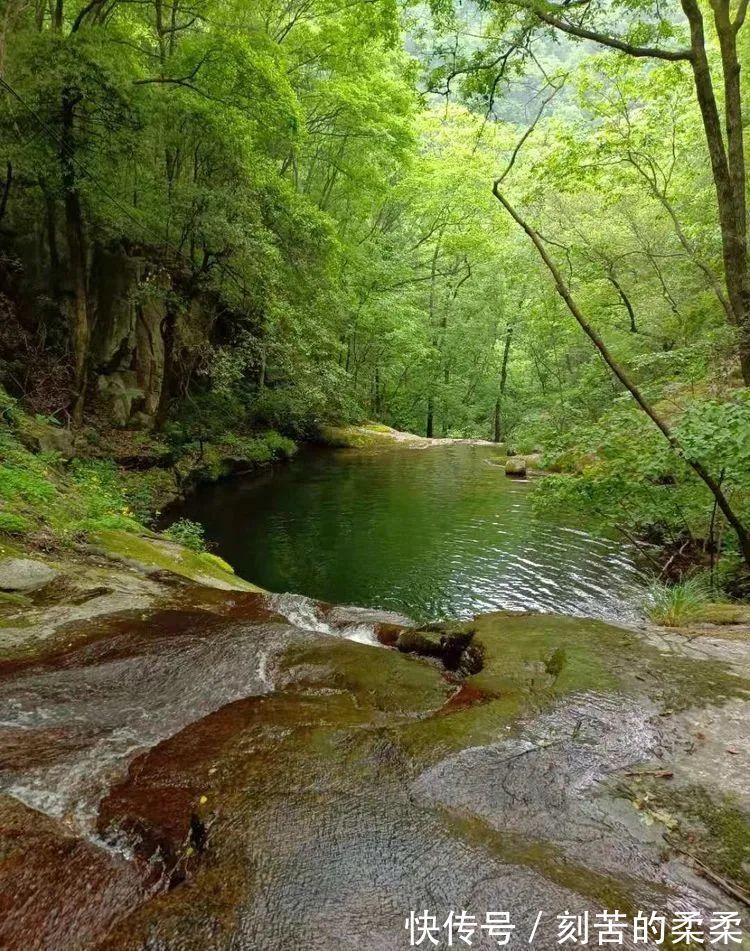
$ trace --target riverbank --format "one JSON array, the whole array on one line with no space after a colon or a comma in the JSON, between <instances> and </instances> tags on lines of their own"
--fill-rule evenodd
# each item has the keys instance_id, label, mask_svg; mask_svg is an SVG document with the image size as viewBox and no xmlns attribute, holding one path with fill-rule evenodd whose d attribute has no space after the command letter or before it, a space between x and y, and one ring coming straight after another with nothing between
<instances>
[{"instance_id":1,"label":"riverbank","mask_svg":"<svg viewBox=\"0 0 750 951\"><path fill-rule=\"evenodd\" d=\"M318 430L318 439L324 445L334 448L347 448L360 449L383 448L394 445L400 445L412 448L425 448L437 446L460 445L486 446L495 448L500 452L506 452L506 443L495 443L487 440L472 438L436 437L424 437L413 433L397 430L383 424L370 422L359 425L321 425Z\"/></svg>"},{"instance_id":2,"label":"riverbank","mask_svg":"<svg viewBox=\"0 0 750 951\"><path fill-rule=\"evenodd\" d=\"M745 742L750 728L750 624L737 606L680 628L617 626L589 618L531 612L481 612L472 620L415 625L393 615L260 591L219 558L144 527L102 467L85 468L27 448L12 430L3 463L16 517L37 521L0 544L0 894L9 897L0 924L0 945L11 948L140 948L147 943L194 951L244 942L268 951L301 944L312 920L318 949L401 946L408 910L429 908L443 921L452 907L482 914L503 905L526 943L538 910L544 912L538 947L554 948L557 914L582 913L691 910L708 921L715 910L743 909L750 896L750 762ZM318 475L309 481L310 498L332 501L336 526L342 523L343 503L371 508L383 486L397 486L399 504L385 495L384 557L395 558L394 523L413 541L416 524L441 525L434 548L445 563L447 499L455 499L472 545L477 542L477 501L507 493L507 509L528 534L530 522L520 506L528 487L506 479L474 448L455 445L441 453L343 453L353 463L335 496ZM551 586L523 534L524 585ZM431 473L437 491L430 508L404 490L425 487ZM416 538L422 577L429 548ZM364 525L368 550L374 549L374 521ZM595 544L577 528L569 544ZM457 588L456 557L450 559L450 588ZM554 546L549 565L559 564L566 550ZM601 539L602 571L613 557ZM548 542L557 545L561 529L551 525ZM342 550L350 576L357 560ZM239 507L228 509L236 535Z\"/></svg>"},{"instance_id":3,"label":"riverbank","mask_svg":"<svg viewBox=\"0 0 750 951\"><path fill-rule=\"evenodd\" d=\"M538 910L544 912L537 945L555 947L556 916L566 910L674 913L689 909L708 921L715 910L742 909L750 891L747 857L750 840L750 763L745 739L750 729L750 630L745 625L675 632L648 626L639 632L579 618L505 612L411 630L389 616L254 591L220 567L194 575L193 553L151 538L145 551L87 549L35 557L38 585L2 603L0 701L7 712L0 730L0 892L10 901L0 923L0 942L7 948L140 948L148 940L166 948L228 947L241 938L270 951L294 944L315 919L315 947L353 949L377 935L380 949L403 946L403 921L411 908L431 908L443 921L451 907L481 914L502 904L525 942Z\"/></svg>"}]
</instances>

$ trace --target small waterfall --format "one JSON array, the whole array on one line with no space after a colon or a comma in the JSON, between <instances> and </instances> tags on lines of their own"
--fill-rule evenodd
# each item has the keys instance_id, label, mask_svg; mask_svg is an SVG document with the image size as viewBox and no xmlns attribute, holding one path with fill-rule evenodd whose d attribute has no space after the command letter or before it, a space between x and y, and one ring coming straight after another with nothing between
<instances>
[{"instance_id":1,"label":"small waterfall","mask_svg":"<svg viewBox=\"0 0 750 951\"><path fill-rule=\"evenodd\" d=\"M296 627L306 630L372 645L380 645L375 633L376 624L383 622L409 623L406 619L386 612L380 612L352 607L343 607L329 608L303 595L285 593L272 595L269 602L271 607Z\"/></svg>"}]
</instances>

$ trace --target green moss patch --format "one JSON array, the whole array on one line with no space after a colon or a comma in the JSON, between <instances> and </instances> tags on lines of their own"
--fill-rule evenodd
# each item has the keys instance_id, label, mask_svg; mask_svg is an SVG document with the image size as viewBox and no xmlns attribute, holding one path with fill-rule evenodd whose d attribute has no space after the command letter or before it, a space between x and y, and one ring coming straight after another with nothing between
<instances>
[{"instance_id":1,"label":"green moss patch","mask_svg":"<svg viewBox=\"0 0 750 951\"><path fill-rule=\"evenodd\" d=\"M726 602L728 603L708 603L701 607L698 614L698 620L703 623L719 625L745 625L750 626L750 606Z\"/></svg>"},{"instance_id":2,"label":"green moss patch","mask_svg":"<svg viewBox=\"0 0 750 951\"><path fill-rule=\"evenodd\" d=\"M542 711L566 695L581 692L645 694L670 712L694 706L722 703L732 698L750 696L750 681L736 674L723 662L691 658L658 650L636 633L597 621L550 615L498 613L478 617L462 626L474 632L473 644L482 649L482 670L464 680L483 700L438 717L399 727L399 741L420 763L465 747L495 742L512 734L521 716ZM450 629L456 632L461 626L452 622Z\"/></svg>"},{"instance_id":3,"label":"green moss patch","mask_svg":"<svg viewBox=\"0 0 750 951\"><path fill-rule=\"evenodd\" d=\"M354 448L358 449L385 448L411 442L419 443L424 441L422 437L413 434L397 434L395 430L381 424L368 424L360 426L351 425L343 426L322 425L318 429L318 440L324 444L333 448Z\"/></svg>"},{"instance_id":4,"label":"green moss patch","mask_svg":"<svg viewBox=\"0 0 750 951\"><path fill-rule=\"evenodd\" d=\"M734 884L750 896L750 816L729 797L714 797L700 785L676 786L672 783L646 778L632 783L627 787L628 795L646 814L650 814L668 827L667 841L680 853L695 862L699 870L702 864L724 879Z\"/></svg>"},{"instance_id":5,"label":"green moss patch","mask_svg":"<svg viewBox=\"0 0 750 951\"><path fill-rule=\"evenodd\" d=\"M196 552L154 536L147 537L114 530L101 530L91 534L90 540L93 545L109 555L136 563L149 569L167 571L190 579L200 583L233 590L263 591L256 586L236 576L228 564L213 554Z\"/></svg>"}]
</instances>

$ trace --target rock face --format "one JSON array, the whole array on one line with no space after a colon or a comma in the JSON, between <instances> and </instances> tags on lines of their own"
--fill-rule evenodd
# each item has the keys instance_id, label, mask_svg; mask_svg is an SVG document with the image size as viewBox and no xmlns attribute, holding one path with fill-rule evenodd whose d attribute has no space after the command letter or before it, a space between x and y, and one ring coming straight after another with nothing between
<instances>
[{"instance_id":1,"label":"rock face","mask_svg":"<svg viewBox=\"0 0 750 951\"><path fill-rule=\"evenodd\" d=\"M97 384L98 393L110 406L110 415L116 426L125 427L129 422L134 403L143 399L145 393L138 385L137 372L130 370L115 372L109 375L100 374Z\"/></svg>"},{"instance_id":2,"label":"rock face","mask_svg":"<svg viewBox=\"0 0 750 951\"><path fill-rule=\"evenodd\" d=\"M418 628L407 629L398 636L395 646L403 653L411 653L440 659L447 670L471 674L477 673L482 668L482 656L481 649L472 643L474 636L474 629L469 625L448 622L440 624L431 624Z\"/></svg>"},{"instance_id":3,"label":"rock face","mask_svg":"<svg viewBox=\"0 0 750 951\"><path fill-rule=\"evenodd\" d=\"M95 299L97 317L92 338L93 365L99 372L97 387L102 402L106 404L116 425L125 427L135 421L138 428L148 428L158 407L164 374L164 343L162 329L164 317L164 296L167 286L166 276L150 274L144 260L124 253L97 248L92 293Z\"/></svg>"},{"instance_id":4,"label":"rock face","mask_svg":"<svg viewBox=\"0 0 750 951\"><path fill-rule=\"evenodd\" d=\"M505 472L506 476L519 478L526 476L527 468L526 458L519 456L514 456L507 459L505 466Z\"/></svg>"},{"instance_id":5,"label":"rock face","mask_svg":"<svg viewBox=\"0 0 750 951\"><path fill-rule=\"evenodd\" d=\"M41 452L56 452L66 459L72 458L75 454L74 442L70 430L51 426L45 426L30 437L32 448Z\"/></svg>"},{"instance_id":6,"label":"rock face","mask_svg":"<svg viewBox=\"0 0 750 951\"><path fill-rule=\"evenodd\" d=\"M37 590L47 585L58 576L59 572L42 562L30 559L20 558L0 559L0 590L25 592Z\"/></svg>"},{"instance_id":7,"label":"rock face","mask_svg":"<svg viewBox=\"0 0 750 951\"><path fill-rule=\"evenodd\" d=\"M462 683L409 651L387 650L339 633L356 611L260 594L211 592L181 583L149 595L162 579L135 593L166 602L108 618L66 626L64 640L0 670L0 855L0 890L10 911L0 917L0 948L131 951L146 947L192 951L238 947L264 951L304 947L314 951L392 951L409 945L404 922L411 909L430 909L443 948L449 946L443 921L456 908L483 919L487 909L505 908L515 931L509 947L559 948L560 918L588 914L592 935L603 910L624 909L630 923L621 946L634 950L631 915L638 908L672 919L683 908L705 922L715 910L737 906L684 861L692 854L722 881L746 890L747 783L743 744L750 720L750 644L731 638L723 641L641 633L580 618L503 612L411 630L401 645L433 653L450 645L483 649L483 667ZM490 951L500 943L479 929L471 948ZM720 829L719 847L695 823L695 803L711 837ZM111 585L97 570L89 579Z\"/></svg>"}]
</instances>

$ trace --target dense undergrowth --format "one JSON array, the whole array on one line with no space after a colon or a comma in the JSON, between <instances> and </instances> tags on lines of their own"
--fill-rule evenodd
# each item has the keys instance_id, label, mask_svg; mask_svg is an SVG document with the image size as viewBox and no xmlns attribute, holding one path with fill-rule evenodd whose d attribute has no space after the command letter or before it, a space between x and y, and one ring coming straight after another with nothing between
<instances>
[{"instance_id":1,"label":"dense undergrowth","mask_svg":"<svg viewBox=\"0 0 750 951\"><path fill-rule=\"evenodd\" d=\"M655 427L633 407L619 402L594 425L581 426L551 441L544 455L544 465L557 475L540 483L534 499L539 512L550 514L564 510L583 511L639 548L645 565L661 582L680 585L674 596L678 600L695 601L700 590L706 598L724 593L745 599L750 593L750 575L740 556L736 536L725 523L712 496L688 464L690 459L698 460L715 475L739 516L746 522L750 519L750 398L746 389L740 388L728 391L722 399L685 397L671 406L670 425L685 449L682 457L672 450Z\"/></svg>"},{"instance_id":2,"label":"dense undergrowth","mask_svg":"<svg viewBox=\"0 0 750 951\"><path fill-rule=\"evenodd\" d=\"M215 481L240 466L244 472L294 455L296 443L272 431L242 435L218 432L199 441L158 438L151 434L85 431L76 442L76 456L68 459L59 451L41 448L50 434L50 421L29 416L16 401L0 390L0 533L15 537L64 544L85 539L89 534L108 529L137 533L151 530L163 506L200 481ZM194 550L203 549L202 527L184 520L169 529L168 536ZM117 453L125 453L118 442L126 434L126 466L117 462Z\"/></svg>"}]
</instances>

